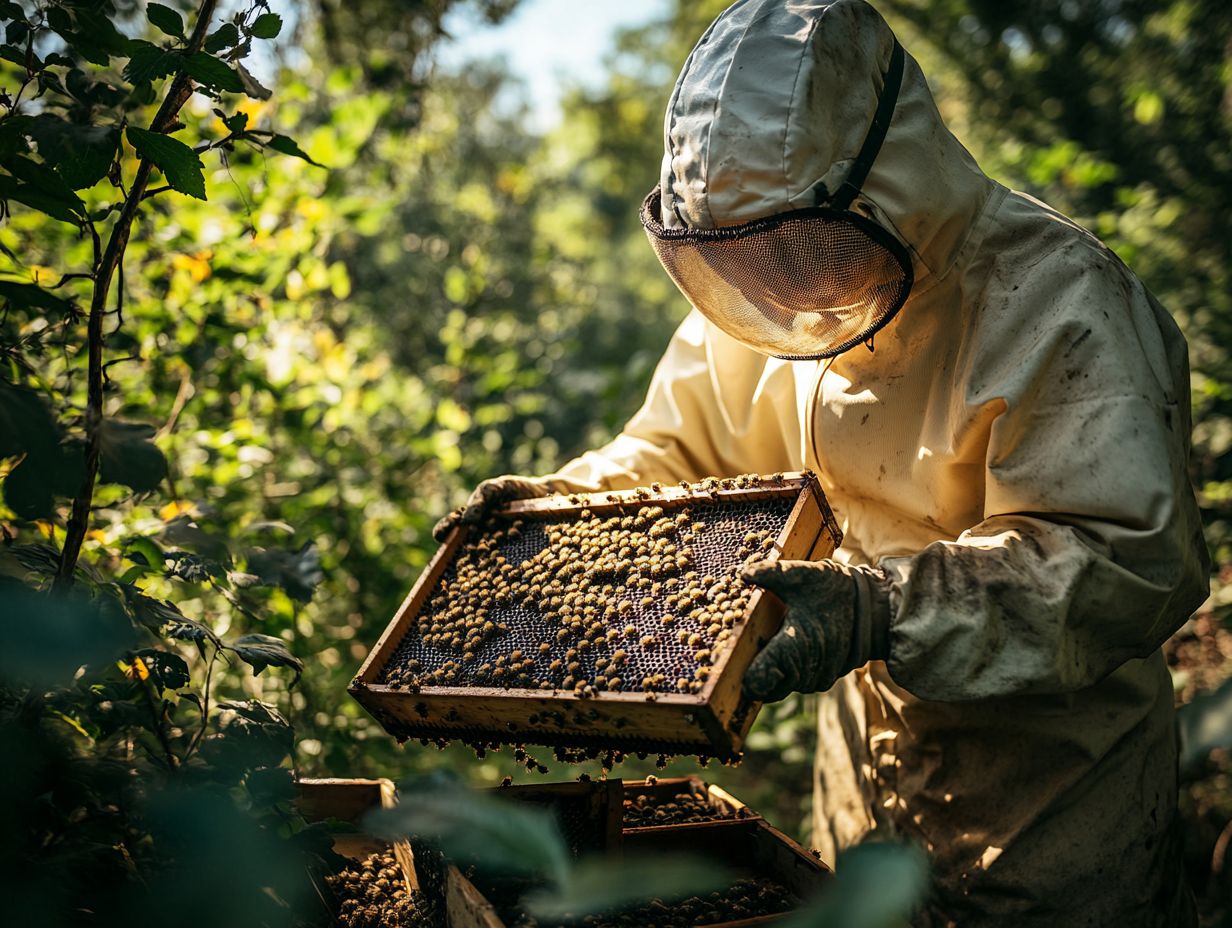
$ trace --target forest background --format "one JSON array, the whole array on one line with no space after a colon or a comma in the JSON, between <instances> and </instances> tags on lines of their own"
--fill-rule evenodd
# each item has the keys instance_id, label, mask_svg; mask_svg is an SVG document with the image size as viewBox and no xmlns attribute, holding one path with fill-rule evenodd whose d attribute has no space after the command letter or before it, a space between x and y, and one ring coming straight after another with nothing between
<instances>
[{"instance_id":1,"label":"forest background","mask_svg":"<svg viewBox=\"0 0 1232 928\"><path fill-rule=\"evenodd\" d=\"M509 754L399 747L347 696L345 687L433 551L431 525L488 475L544 472L610 437L639 404L655 363L686 306L646 245L635 210L658 173L663 108L680 63L724 2L672 0L662 20L621 33L603 84L568 90L559 126L538 134L510 100L511 76L498 64L437 67L446 17L464 7L495 23L512 12L518 0L299 0L274 47L273 95L245 81L188 99L183 113L202 133L204 199L166 190L144 202L124 260L108 340L103 413L118 423L87 518L78 584L115 592L125 612L179 632L140 668L128 653L125 700L142 703L155 676L151 753L172 769L240 721L279 730L272 766L306 775L403 777L448 766L476 784L532 779ZM1232 9L1224 0L879 0L877 4L924 67L948 123L992 176L1066 211L1107 241L1173 313L1190 340L1195 425L1193 473L1216 566L1210 600L1168 646L1180 703L1215 692L1232 670L1232 416ZM71 444L89 428L85 340L91 281L70 276L91 261L93 241L40 200L12 194L24 182L5 165L0 194L11 201L0 229L0 428L30 429L30 395L56 413L50 441ZM50 586L61 569L73 488L32 486L32 446L0 437L0 575L28 586ZM704 771L794 834L804 836L813 727L807 698L792 698L762 713L742 767ZM1189 736L1187 811L1192 869L1200 891L1218 901L1232 807L1220 744L1217 695ZM128 725L78 701L34 706L82 751ZM118 3L114 18L128 39L173 36L141 3ZM8 108L30 62L9 15L1 84ZM114 104L62 86L69 120ZM91 4L2 4L25 15L65 6L79 35ZM131 173L142 137L130 133L114 164ZM136 125L148 124L155 96L123 104ZM132 79L123 54L103 49L100 67ZM262 39L257 3L242 39ZM551 779L571 779L579 770L552 763ZM200 709L203 739L181 719ZM240 114L254 144L235 145ZM668 772L696 772L693 762L675 761ZM619 775L655 771L633 761Z\"/></svg>"}]
</instances>

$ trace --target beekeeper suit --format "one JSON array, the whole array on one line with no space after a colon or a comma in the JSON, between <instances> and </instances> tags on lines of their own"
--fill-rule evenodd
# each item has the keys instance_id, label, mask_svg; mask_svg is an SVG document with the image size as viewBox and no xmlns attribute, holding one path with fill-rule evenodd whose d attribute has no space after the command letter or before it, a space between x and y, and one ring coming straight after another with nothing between
<instances>
[{"instance_id":1,"label":"beekeeper suit","mask_svg":"<svg viewBox=\"0 0 1232 928\"><path fill-rule=\"evenodd\" d=\"M468 517L498 500L559 490L607 489L748 472L815 469L846 534L832 561L753 570L749 576L788 603L788 624L751 667L745 688L762 699L821 689L814 842L826 855L870 837L918 841L933 854L936 889L920 924L1136 926L1189 924L1193 914L1178 859L1173 696L1160 645L1206 597L1208 560L1186 467L1191 429L1186 345L1169 315L1106 247L1064 216L989 179L943 124L920 69L867 2L738 1L706 31L684 66L668 106L662 178L643 208L643 223L665 267L695 307L676 332L655 374L645 404L615 440L546 478L498 478L475 492Z\"/></svg>"}]
</instances>

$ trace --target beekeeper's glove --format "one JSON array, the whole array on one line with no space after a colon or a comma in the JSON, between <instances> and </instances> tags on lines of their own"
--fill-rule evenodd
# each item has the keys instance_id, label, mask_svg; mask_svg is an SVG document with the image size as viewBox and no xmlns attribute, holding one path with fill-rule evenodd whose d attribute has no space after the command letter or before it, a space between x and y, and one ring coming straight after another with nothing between
<instances>
[{"instance_id":1,"label":"beekeeper's glove","mask_svg":"<svg viewBox=\"0 0 1232 928\"><path fill-rule=\"evenodd\" d=\"M545 479L506 475L485 480L476 487L463 507L455 510L438 521L433 530L433 536L437 542L443 541L454 527L460 524L474 525L484 520L490 512L514 500L546 497L555 491L552 485Z\"/></svg>"},{"instance_id":2,"label":"beekeeper's glove","mask_svg":"<svg viewBox=\"0 0 1232 928\"><path fill-rule=\"evenodd\" d=\"M889 582L884 572L874 567L845 565L829 560L816 562L786 560L748 564L741 578L776 595L787 606L783 626L751 663L743 682L746 697L763 702L779 701L794 692L815 692L830 689L840 677L872 660L887 658L890 610Z\"/></svg>"}]
</instances>

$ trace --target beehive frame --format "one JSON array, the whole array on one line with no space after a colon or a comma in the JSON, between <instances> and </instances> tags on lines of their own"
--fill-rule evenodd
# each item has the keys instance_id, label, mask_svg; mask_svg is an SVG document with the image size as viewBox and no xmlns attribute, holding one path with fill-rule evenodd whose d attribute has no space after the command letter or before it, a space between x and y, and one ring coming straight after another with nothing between
<instances>
[{"instance_id":1,"label":"beehive frame","mask_svg":"<svg viewBox=\"0 0 1232 928\"><path fill-rule=\"evenodd\" d=\"M735 820L743 821L763 818L744 803L719 786L707 783L695 775L678 777L663 777L650 780L626 780L622 782L622 800L627 800L639 795L649 795L657 802L665 802L684 794L706 799L717 813L725 813L728 818L715 818L716 823ZM708 824L712 822L678 822L652 825L622 825L622 833L626 835L670 828L679 828L687 825Z\"/></svg>"},{"instance_id":2,"label":"beehive frame","mask_svg":"<svg viewBox=\"0 0 1232 928\"><path fill-rule=\"evenodd\" d=\"M414 693L378 683L383 666L393 658L402 639L414 629L417 617L465 541L467 528L456 528L436 553L367 658L350 687L351 694L392 734L398 738L459 739L477 743L517 743L658 753L703 755L736 760L759 706L741 700L741 678L757 652L782 624L782 606L775 597L754 589L744 619L719 655L700 693L660 693L651 701L641 691L601 692L584 699L569 691L472 686L424 686ZM698 503L763 501L770 498L794 498L794 503L767 559L819 559L831 555L841 540L841 533L814 475L806 472L764 477L749 487L693 485L552 497L514 502L497 515L528 520L562 519L589 509L596 516L627 514L650 504L674 511Z\"/></svg>"}]
</instances>

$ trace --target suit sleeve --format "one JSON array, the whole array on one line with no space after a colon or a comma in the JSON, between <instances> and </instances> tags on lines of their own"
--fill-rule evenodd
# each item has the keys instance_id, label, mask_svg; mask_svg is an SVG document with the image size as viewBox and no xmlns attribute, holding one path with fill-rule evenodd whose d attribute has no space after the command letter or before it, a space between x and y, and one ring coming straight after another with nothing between
<instances>
[{"instance_id":1,"label":"suit sleeve","mask_svg":"<svg viewBox=\"0 0 1232 928\"><path fill-rule=\"evenodd\" d=\"M1104 296L1110 288L1077 286L1079 321L1058 323L1051 338L1018 351L1006 346L1012 372L999 386L1002 411L993 424L984 464L984 519L955 540L934 543L912 557L886 558L881 565L891 576L888 670L898 684L921 698L953 701L1075 691L1096 683L1126 661L1151 655L1207 597L1209 564L1198 509L1187 474L1190 430L1188 372L1183 339L1163 310L1143 291L1113 306ZM1086 321L1091 317L1112 320L1105 329Z\"/></svg>"}]
</instances>

